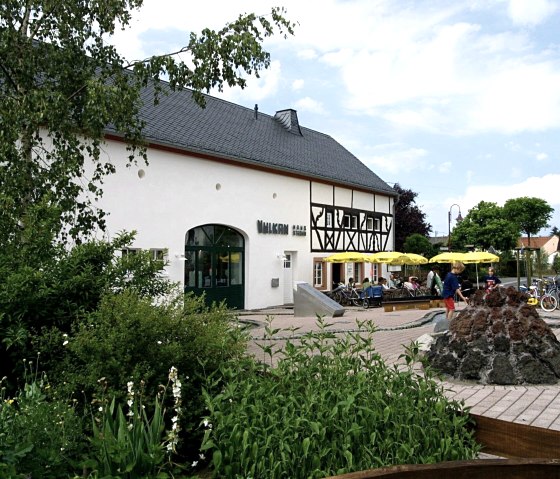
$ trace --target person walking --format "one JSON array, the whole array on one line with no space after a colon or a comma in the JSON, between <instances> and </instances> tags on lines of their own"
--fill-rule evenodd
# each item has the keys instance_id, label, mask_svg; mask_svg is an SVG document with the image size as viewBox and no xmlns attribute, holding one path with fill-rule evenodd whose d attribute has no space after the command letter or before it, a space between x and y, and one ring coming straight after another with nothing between
<instances>
[{"instance_id":1,"label":"person walking","mask_svg":"<svg viewBox=\"0 0 560 479\"><path fill-rule=\"evenodd\" d=\"M467 302L466 298L462 293L459 279L459 275L464 271L465 267L463 263L459 262L453 262L451 271L446 276L443 285L443 290L442 295L446 310L446 318L449 322L452 319L455 308L455 303L454 298L456 294L464 301Z\"/></svg>"},{"instance_id":2,"label":"person walking","mask_svg":"<svg viewBox=\"0 0 560 479\"><path fill-rule=\"evenodd\" d=\"M439 275L439 266L433 266L428 273L426 281L426 287L430 292L431 296L440 296L443 288L441 279Z\"/></svg>"}]
</instances>

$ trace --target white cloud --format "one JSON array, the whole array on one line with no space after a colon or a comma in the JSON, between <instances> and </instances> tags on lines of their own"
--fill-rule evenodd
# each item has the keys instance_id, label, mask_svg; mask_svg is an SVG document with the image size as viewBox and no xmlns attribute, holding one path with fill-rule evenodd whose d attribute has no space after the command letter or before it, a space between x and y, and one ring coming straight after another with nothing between
<instances>
[{"instance_id":1,"label":"white cloud","mask_svg":"<svg viewBox=\"0 0 560 479\"><path fill-rule=\"evenodd\" d=\"M428 154L426 150L419 148L397 149L391 148L387 148L383 145L376 149L387 149L387 152L380 154L375 154L368 158L363 156L362 160L372 170L379 174L385 173L394 174L417 169L426 169L431 167L425 163L424 157Z\"/></svg>"},{"instance_id":2,"label":"white cloud","mask_svg":"<svg viewBox=\"0 0 560 479\"><path fill-rule=\"evenodd\" d=\"M221 97L230 101L240 103L258 101L268 98L276 94L278 90L282 71L280 61L272 61L269 68L260 73L260 78L251 77L247 78L247 87L243 90L236 88L230 88L225 85L223 93L214 92L211 94Z\"/></svg>"},{"instance_id":3,"label":"white cloud","mask_svg":"<svg viewBox=\"0 0 560 479\"><path fill-rule=\"evenodd\" d=\"M296 102L296 109L303 111L307 111L315 113L324 113L325 109L321 103L309 97L304 97Z\"/></svg>"},{"instance_id":4,"label":"white cloud","mask_svg":"<svg viewBox=\"0 0 560 479\"><path fill-rule=\"evenodd\" d=\"M539 161L543 161L547 159L548 159L548 154L542 152L535 154L535 158Z\"/></svg>"},{"instance_id":5,"label":"white cloud","mask_svg":"<svg viewBox=\"0 0 560 479\"><path fill-rule=\"evenodd\" d=\"M509 199L521 197L538 197L548 202L552 207L556 209L560 208L560 192L558 188L560 181L560 174L549 174L541 177L533 176L515 184L505 185L488 184L482 185L474 185L468 186L465 193L462 197L456 200L468 210L476 205L482 200L497 203L500 207Z\"/></svg>"},{"instance_id":6,"label":"white cloud","mask_svg":"<svg viewBox=\"0 0 560 479\"><path fill-rule=\"evenodd\" d=\"M444 174L450 172L452 167L452 163L449 161L445 161L447 162L442 162L442 163L438 165L438 170L439 172Z\"/></svg>"},{"instance_id":7,"label":"white cloud","mask_svg":"<svg viewBox=\"0 0 560 479\"><path fill-rule=\"evenodd\" d=\"M298 57L305 60L312 60L316 58L317 58L318 54L317 53L314 49L304 49L306 50L299 51L297 54Z\"/></svg>"},{"instance_id":8,"label":"white cloud","mask_svg":"<svg viewBox=\"0 0 560 479\"><path fill-rule=\"evenodd\" d=\"M558 6L554 4L554 2L547 0L509 0L508 13L512 21L516 25L522 25L535 26L547 20L549 16L557 10Z\"/></svg>"},{"instance_id":9,"label":"white cloud","mask_svg":"<svg viewBox=\"0 0 560 479\"><path fill-rule=\"evenodd\" d=\"M292 90L296 91L300 90L304 87L305 81L302 79L297 79L292 82Z\"/></svg>"},{"instance_id":10,"label":"white cloud","mask_svg":"<svg viewBox=\"0 0 560 479\"><path fill-rule=\"evenodd\" d=\"M480 91L468 116L469 127L474 131L485 131L492 130L510 133L545 130L552 127L560 127L560 73L557 66L548 62L532 64L514 64L505 66L501 71L497 71L484 82L484 89Z\"/></svg>"}]
</instances>

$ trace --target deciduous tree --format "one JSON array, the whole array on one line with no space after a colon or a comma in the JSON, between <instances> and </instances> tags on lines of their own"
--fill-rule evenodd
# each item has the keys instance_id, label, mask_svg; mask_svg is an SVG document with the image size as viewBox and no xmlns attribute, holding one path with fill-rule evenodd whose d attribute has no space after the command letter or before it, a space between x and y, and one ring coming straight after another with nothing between
<instances>
[{"instance_id":1,"label":"deciduous tree","mask_svg":"<svg viewBox=\"0 0 560 479\"><path fill-rule=\"evenodd\" d=\"M415 233L427 237L432 229L432 226L426 222L426 214L420 209L416 203L416 197L419 195L410 189L404 189L398 183L394 185L394 189L398 192L399 196L398 200L395 206L395 251L403 251L405 240L411 235Z\"/></svg>"},{"instance_id":2,"label":"deciduous tree","mask_svg":"<svg viewBox=\"0 0 560 479\"><path fill-rule=\"evenodd\" d=\"M504 212L507 218L517 226L519 232L524 232L528 239L528 246L531 246L530 240L532 235L538 234L540 230L549 226L548 223L552 216L554 210L544 199L533 197L522 197L508 200L504 203Z\"/></svg>"},{"instance_id":3,"label":"deciduous tree","mask_svg":"<svg viewBox=\"0 0 560 479\"><path fill-rule=\"evenodd\" d=\"M180 51L185 58L184 62L172 53L135 61L126 60L107 40L118 28L123 29L129 25L132 11L141 7L144 0L92 0L70 1L32 0L4 0L0 7L0 247L10 243L19 245L31 239L36 228L47 229L53 238L67 236L76 239L97 227L104 227L103 212L93 209L87 196L100 196L103 177L115 169L103 153L104 134L109 124L127 142L130 160L147 157L142 141L143 121L138 117L142 88L151 83L156 85L157 96L169 89L191 88L198 102L204 104L201 92L216 87L221 90L224 85L245 87L247 75L259 75L260 70L269 66L270 56L262 47L264 38L279 32L284 35L293 33L294 24L283 17L284 9L273 9L269 15L244 14L218 31L205 29L199 34L191 33ZM95 167L89 176L85 175L85 161L93 160ZM167 76L168 84L160 83L161 76Z\"/></svg>"},{"instance_id":4,"label":"deciduous tree","mask_svg":"<svg viewBox=\"0 0 560 479\"><path fill-rule=\"evenodd\" d=\"M452 233L452 240L453 244L456 249L462 249L467 245L471 245L484 250L488 250L491 246L497 250L502 251L512 250L516 245L519 235L519 231L516 224L506 216L503 208L492 202L482 201L470 210L463 221L457 224Z\"/></svg>"}]
</instances>

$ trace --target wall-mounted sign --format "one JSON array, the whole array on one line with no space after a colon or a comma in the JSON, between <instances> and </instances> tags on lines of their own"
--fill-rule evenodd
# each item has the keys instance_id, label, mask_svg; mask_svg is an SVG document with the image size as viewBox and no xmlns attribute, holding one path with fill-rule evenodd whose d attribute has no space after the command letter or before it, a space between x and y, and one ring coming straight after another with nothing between
<instances>
[{"instance_id":1,"label":"wall-mounted sign","mask_svg":"<svg viewBox=\"0 0 560 479\"><path fill-rule=\"evenodd\" d=\"M263 234L268 234L289 235L289 224L268 222L261 220L257 220L257 229L258 233ZM292 235L297 236L306 236L306 225L292 225Z\"/></svg>"},{"instance_id":2,"label":"wall-mounted sign","mask_svg":"<svg viewBox=\"0 0 560 479\"><path fill-rule=\"evenodd\" d=\"M289 235L289 224L266 222L261 220L257 220L257 227L258 233L265 234L270 234Z\"/></svg>"}]
</instances>

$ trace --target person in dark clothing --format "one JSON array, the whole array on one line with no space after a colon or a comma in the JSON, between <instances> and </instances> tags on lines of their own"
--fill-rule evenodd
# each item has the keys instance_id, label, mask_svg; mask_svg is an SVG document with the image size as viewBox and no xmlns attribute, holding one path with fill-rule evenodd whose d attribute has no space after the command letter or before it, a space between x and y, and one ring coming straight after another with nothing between
<instances>
[{"instance_id":1,"label":"person in dark clothing","mask_svg":"<svg viewBox=\"0 0 560 479\"><path fill-rule=\"evenodd\" d=\"M459 275L464 271L465 267L463 263L459 262L453 262L451 271L446 276L443 285L443 290L442 295L446 309L446 319L450 321L452 319L455 308L454 298L456 294L466 302L467 302L467 298L462 293L459 279Z\"/></svg>"},{"instance_id":2,"label":"person in dark clothing","mask_svg":"<svg viewBox=\"0 0 560 479\"><path fill-rule=\"evenodd\" d=\"M495 271L493 267L488 268L488 274L483 277L483 281L485 285L485 290L490 290L496 286L496 285L501 284L501 280L495 275Z\"/></svg>"}]
</instances>

